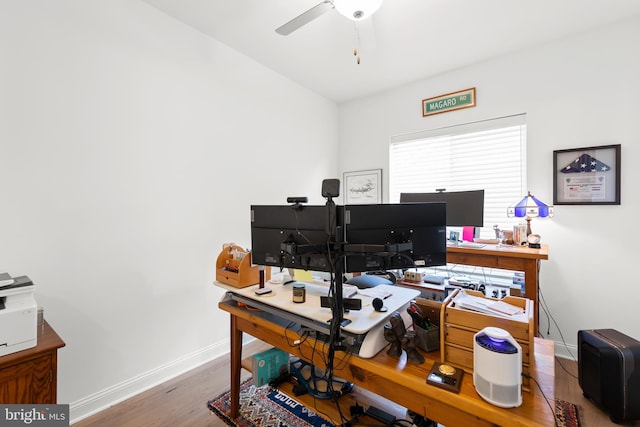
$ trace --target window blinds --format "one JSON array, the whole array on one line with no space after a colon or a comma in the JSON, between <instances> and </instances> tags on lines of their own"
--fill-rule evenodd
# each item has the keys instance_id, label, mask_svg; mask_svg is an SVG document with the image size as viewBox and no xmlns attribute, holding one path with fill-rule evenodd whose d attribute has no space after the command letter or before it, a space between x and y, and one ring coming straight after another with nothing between
<instances>
[{"instance_id":1,"label":"window blinds","mask_svg":"<svg viewBox=\"0 0 640 427\"><path fill-rule=\"evenodd\" d=\"M402 192L435 192L437 188L449 191L485 190L484 227L480 236L487 238L494 238L493 225L497 224L503 227L514 220L506 217L507 207L519 201L525 193L526 165L526 115L517 115L508 117L398 136L391 137L389 156L389 202L398 203Z\"/></svg>"}]
</instances>

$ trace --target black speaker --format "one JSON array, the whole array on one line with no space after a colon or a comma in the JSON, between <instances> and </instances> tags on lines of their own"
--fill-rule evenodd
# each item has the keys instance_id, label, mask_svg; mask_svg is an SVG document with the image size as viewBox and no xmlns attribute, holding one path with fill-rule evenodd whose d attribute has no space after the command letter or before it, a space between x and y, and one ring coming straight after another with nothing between
<instances>
[{"instance_id":1,"label":"black speaker","mask_svg":"<svg viewBox=\"0 0 640 427\"><path fill-rule=\"evenodd\" d=\"M322 183L322 197L338 197L340 193L340 179L324 179Z\"/></svg>"},{"instance_id":2,"label":"black speaker","mask_svg":"<svg viewBox=\"0 0 640 427\"><path fill-rule=\"evenodd\" d=\"M578 365L579 383L585 397L593 401L607 412L614 423L640 419L640 342L613 329L599 329L597 330L578 330Z\"/></svg>"}]
</instances>

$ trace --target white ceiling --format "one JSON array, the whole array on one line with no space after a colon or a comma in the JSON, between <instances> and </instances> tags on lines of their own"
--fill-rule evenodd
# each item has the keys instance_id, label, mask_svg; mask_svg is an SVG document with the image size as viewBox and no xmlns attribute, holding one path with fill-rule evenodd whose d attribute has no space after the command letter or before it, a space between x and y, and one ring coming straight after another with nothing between
<instances>
[{"instance_id":1,"label":"white ceiling","mask_svg":"<svg viewBox=\"0 0 640 427\"><path fill-rule=\"evenodd\" d=\"M287 36L276 34L275 29L323 0L143 0L150 4L300 84L338 103L375 93L515 51L596 28L640 14L640 0L537 0L525 2L518 0L386 0L371 19L371 25L363 25L361 43L374 48L361 49L361 63L357 65L353 52L355 36L354 23L333 9ZM366 28L374 28L375 42L367 35Z\"/></svg>"}]
</instances>

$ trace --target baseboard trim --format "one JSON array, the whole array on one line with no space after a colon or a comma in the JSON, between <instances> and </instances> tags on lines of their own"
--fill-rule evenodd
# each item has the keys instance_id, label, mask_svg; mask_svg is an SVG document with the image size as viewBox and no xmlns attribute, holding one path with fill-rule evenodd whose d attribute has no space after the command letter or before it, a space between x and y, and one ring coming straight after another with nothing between
<instances>
[{"instance_id":1,"label":"baseboard trim","mask_svg":"<svg viewBox=\"0 0 640 427\"><path fill-rule=\"evenodd\" d=\"M191 353L156 368L78 400L69 404L70 414L70 424L80 421L164 382L176 377L203 364L229 353L229 340L224 340Z\"/></svg>"},{"instance_id":2,"label":"baseboard trim","mask_svg":"<svg viewBox=\"0 0 640 427\"><path fill-rule=\"evenodd\" d=\"M577 345L571 345L561 342L555 341L555 355L561 358L575 360L577 363L578 351Z\"/></svg>"}]
</instances>

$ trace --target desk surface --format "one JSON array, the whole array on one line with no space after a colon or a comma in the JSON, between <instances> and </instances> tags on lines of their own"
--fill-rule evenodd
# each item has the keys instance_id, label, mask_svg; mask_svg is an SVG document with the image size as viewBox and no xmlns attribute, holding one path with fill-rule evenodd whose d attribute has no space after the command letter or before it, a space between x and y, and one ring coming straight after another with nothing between
<instances>
[{"instance_id":1,"label":"desk surface","mask_svg":"<svg viewBox=\"0 0 640 427\"><path fill-rule=\"evenodd\" d=\"M479 248L463 246L447 245L447 254L457 254L461 253L481 255L491 255L503 257L548 260L548 245L544 244L538 249L529 248L528 246L508 246L506 245L500 246L492 244L487 244L484 246Z\"/></svg>"},{"instance_id":2,"label":"desk surface","mask_svg":"<svg viewBox=\"0 0 640 427\"><path fill-rule=\"evenodd\" d=\"M400 358L387 355L385 349L369 360L348 354L336 353L335 375L397 403L444 425L465 425L484 426L497 425L520 426L549 426L555 424L552 410L554 398L554 349L552 341L535 339L535 367L530 371L544 393L544 397L537 386L532 393L524 393L522 406L508 409L496 407L483 400L475 390L472 377L467 373L463 378L460 393L454 393L426 384L426 377L434 362L439 361L439 352L424 353L427 361L419 365L407 363L405 352ZM228 302L221 302L218 307L231 314L231 327L232 371L231 378L232 390L239 390L239 376L242 336L244 332L311 362L323 367L324 355L314 347L313 339L304 340L300 345L292 346L293 333L262 317L260 313L251 312Z\"/></svg>"},{"instance_id":3,"label":"desk surface","mask_svg":"<svg viewBox=\"0 0 640 427\"><path fill-rule=\"evenodd\" d=\"M381 285L367 290L359 290L353 285L350 289L354 292L358 292L353 298L362 299L362 310L352 310L344 315L344 319L352 321L341 329L354 334L364 334L386 322L392 313L400 310L420 294L419 290L387 285ZM305 283L306 303L294 303L292 298L293 284L284 285L267 283L266 287L273 289L271 293L259 296L254 293L258 285L242 288L236 288L216 281L216 285L249 299L301 316L314 321L327 322L332 318L331 308L321 307L320 296L327 296L329 289L329 284ZM372 302L376 295L389 295L384 301L384 305L388 310L384 312L378 312L373 309ZM344 295L345 299L350 295Z\"/></svg>"}]
</instances>

